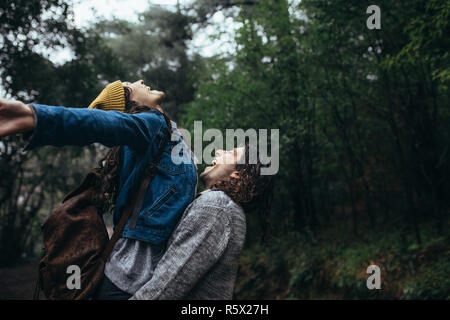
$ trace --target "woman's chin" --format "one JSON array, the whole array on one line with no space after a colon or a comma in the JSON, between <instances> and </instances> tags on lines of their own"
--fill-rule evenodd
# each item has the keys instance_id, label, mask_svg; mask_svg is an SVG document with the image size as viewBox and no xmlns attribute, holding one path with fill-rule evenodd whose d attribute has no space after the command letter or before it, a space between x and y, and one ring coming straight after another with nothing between
<instances>
[{"instance_id":1,"label":"woman's chin","mask_svg":"<svg viewBox=\"0 0 450 320\"><path fill-rule=\"evenodd\" d=\"M152 94L160 97L160 99L163 99L165 95L165 93L161 91L155 90L151 90L150 93Z\"/></svg>"},{"instance_id":2,"label":"woman's chin","mask_svg":"<svg viewBox=\"0 0 450 320\"><path fill-rule=\"evenodd\" d=\"M156 101L156 104L159 105L163 102L164 98L164 95L160 96Z\"/></svg>"}]
</instances>

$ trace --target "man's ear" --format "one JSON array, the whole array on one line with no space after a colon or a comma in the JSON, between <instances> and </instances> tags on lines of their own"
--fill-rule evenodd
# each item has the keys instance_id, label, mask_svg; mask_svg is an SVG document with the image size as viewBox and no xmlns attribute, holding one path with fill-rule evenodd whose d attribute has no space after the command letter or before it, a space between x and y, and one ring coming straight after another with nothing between
<instances>
[{"instance_id":1,"label":"man's ear","mask_svg":"<svg viewBox=\"0 0 450 320\"><path fill-rule=\"evenodd\" d=\"M230 175L230 177L238 179L240 178L239 172L237 170L233 171Z\"/></svg>"}]
</instances>

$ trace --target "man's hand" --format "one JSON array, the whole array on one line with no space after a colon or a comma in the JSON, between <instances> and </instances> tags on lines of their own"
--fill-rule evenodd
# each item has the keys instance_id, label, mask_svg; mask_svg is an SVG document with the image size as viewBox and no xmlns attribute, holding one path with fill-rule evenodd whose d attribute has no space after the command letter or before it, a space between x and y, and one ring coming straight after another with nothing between
<instances>
[{"instance_id":1,"label":"man's hand","mask_svg":"<svg viewBox=\"0 0 450 320\"><path fill-rule=\"evenodd\" d=\"M19 133L26 132L33 130L35 122L34 115L31 107L27 105L20 101L9 101L0 99L0 138L5 136Z\"/></svg>"}]
</instances>

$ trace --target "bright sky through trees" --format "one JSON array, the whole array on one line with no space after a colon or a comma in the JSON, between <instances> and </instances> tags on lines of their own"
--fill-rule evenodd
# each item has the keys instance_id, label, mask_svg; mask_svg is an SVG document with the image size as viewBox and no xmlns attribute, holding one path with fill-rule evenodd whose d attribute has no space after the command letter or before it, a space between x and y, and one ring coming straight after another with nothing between
<instances>
[{"instance_id":1,"label":"bright sky through trees","mask_svg":"<svg viewBox=\"0 0 450 320\"><path fill-rule=\"evenodd\" d=\"M76 25L81 26L87 26L99 17L103 17L109 19L117 18L132 21L137 21L138 14L143 12L148 8L149 4L154 5L159 5L169 10L176 10L177 0L135 0L131 1L127 0L80 0L74 3L74 17ZM211 20L212 24L197 32L194 31L194 38L190 46L190 52L198 52L205 56L210 56L222 52L233 51L233 47L229 43L233 35L233 28L228 28L234 24L234 30L238 27L231 18L226 20L222 13L218 11ZM69 59L69 53L61 51L57 56L56 61ZM222 35L220 40L209 40L208 35L217 34L217 27ZM187 5L193 1L187 0L179 0L180 5Z\"/></svg>"}]
</instances>

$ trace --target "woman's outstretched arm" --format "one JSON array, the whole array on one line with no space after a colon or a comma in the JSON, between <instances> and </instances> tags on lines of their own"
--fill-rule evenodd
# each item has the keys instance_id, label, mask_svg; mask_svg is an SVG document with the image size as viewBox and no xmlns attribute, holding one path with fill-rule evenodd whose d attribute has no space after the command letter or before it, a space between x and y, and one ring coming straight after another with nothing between
<instances>
[{"instance_id":1,"label":"woman's outstretched arm","mask_svg":"<svg viewBox=\"0 0 450 320\"><path fill-rule=\"evenodd\" d=\"M35 121L32 109L28 106L22 102L18 101L9 101L0 99L0 138L2 137L19 133L30 132L33 130Z\"/></svg>"},{"instance_id":2,"label":"woman's outstretched arm","mask_svg":"<svg viewBox=\"0 0 450 320\"><path fill-rule=\"evenodd\" d=\"M125 145L137 150L145 150L153 140L165 122L161 115L154 113L129 114L116 111L105 111L94 109L83 109L59 107L36 104L26 105L21 102L0 100L0 137L17 133L27 132L31 135L27 150L46 145L58 146L69 145L77 145L82 146L97 142L109 147Z\"/></svg>"}]
</instances>

